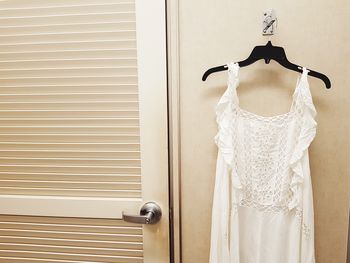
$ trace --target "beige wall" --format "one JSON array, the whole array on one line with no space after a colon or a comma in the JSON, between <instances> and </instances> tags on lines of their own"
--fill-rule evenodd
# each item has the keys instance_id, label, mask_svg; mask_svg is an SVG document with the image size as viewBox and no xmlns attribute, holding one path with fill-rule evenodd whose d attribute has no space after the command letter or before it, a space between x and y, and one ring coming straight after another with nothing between
<instances>
[{"instance_id":1,"label":"beige wall","mask_svg":"<svg viewBox=\"0 0 350 263\"><path fill-rule=\"evenodd\" d=\"M265 44L268 38L261 36L261 13L269 8L274 8L278 16L278 25L277 34L272 37L273 44L285 47L289 60L327 74L331 79L333 87L328 91L320 80L309 77L312 93L318 114L317 118L318 126L317 135L310 149L310 160L314 195L317 263L345 263L350 184L350 167L348 163L350 148L350 82L349 50L350 6L348 0L325 1L310 0L276 1L196 0L180 0L180 92L181 114L181 137L182 237L183 263L207 262L209 253L210 221L217 149L214 143L213 138L217 130L214 113L214 108L226 86L226 71L209 76L208 82L201 82L202 73L209 67L223 64L229 61L237 61L247 57L256 44ZM274 62L266 65L261 61L241 70L241 84L238 91L242 108L264 115L270 115L287 112L298 73L286 70Z\"/></svg>"}]
</instances>

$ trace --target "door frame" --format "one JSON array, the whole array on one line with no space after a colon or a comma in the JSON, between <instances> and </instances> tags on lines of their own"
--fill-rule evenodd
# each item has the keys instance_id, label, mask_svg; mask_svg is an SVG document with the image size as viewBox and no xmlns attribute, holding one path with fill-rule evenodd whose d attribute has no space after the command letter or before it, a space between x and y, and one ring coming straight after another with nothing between
<instances>
[{"instance_id":1,"label":"door frame","mask_svg":"<svg viewBox=\"0 0 350 263\"><path fill-rule=\"evenodd\" d=\"M166 3L166 12L167 58L168 102L168 110L169 152L169 197L170 227L169 231L170 235L170 255L171 263L181 263L181 180L181 159L180 116L180 78L179 25L179 0L168 0Z\"/></svg>"}]
</instances>

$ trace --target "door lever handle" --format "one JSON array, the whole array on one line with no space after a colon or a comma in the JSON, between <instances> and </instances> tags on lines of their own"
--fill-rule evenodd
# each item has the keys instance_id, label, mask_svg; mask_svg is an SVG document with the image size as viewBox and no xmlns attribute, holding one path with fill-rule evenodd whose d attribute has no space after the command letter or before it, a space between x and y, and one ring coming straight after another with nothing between
<instances>
[{"instance_id":1,"label":"door lever handle","mask_svg":"<svg viewBox=\"0 0 350 263\"><path fill-rule=\"evenodd\" d=\"M162 215L162 211L159 205L153 202L147 202L141 207L140 211L140 215L134 215L126 214L122 211L122 219L127 222L135 223L140 224L155 224L160 221Z\"/></svg>"}]
</instances>

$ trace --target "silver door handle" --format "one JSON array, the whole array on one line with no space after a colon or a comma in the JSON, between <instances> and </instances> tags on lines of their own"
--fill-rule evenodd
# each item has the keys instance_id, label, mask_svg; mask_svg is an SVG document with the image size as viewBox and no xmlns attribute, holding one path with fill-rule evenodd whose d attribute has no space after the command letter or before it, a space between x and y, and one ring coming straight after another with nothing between
<instances>
[{"instance_id":1,"label":"silver door handle","mask_svg":"<svg viewBox=\"0 0 350 263\"><path fill-rule=\"evenodd\" d=\"M140 224L155 224L160 221L162 215L162 211L159 205L153 202L147 202L141 207L140 211L140 215L134 215L126 214L122 211L122 219L127 222L135 223Z\"/></svg>"}]
</instances>

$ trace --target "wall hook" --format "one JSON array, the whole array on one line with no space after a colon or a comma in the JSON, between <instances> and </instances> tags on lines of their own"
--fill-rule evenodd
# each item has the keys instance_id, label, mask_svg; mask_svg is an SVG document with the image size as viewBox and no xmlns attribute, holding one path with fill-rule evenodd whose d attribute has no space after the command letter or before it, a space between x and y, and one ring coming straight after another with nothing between
<instances>
[{"instance_id":1,"label":"wall hook","mask_svg":"<svg viewBox=\"0 0 350 263\"><path fill-rule=\"evenodd\" d=\"M277 26L277 19L276 12L272 9L263 13L262 30L262 34L265 35L273 35Z\"/></svg>"}]
</instances>

